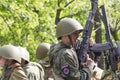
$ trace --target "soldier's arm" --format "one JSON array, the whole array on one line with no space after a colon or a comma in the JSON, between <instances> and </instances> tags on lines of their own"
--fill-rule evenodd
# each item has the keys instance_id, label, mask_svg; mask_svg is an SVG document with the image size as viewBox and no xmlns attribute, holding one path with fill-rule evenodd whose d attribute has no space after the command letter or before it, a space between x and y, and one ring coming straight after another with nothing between
<instances>
[{"instance_id":1,"label":"soldier's arm","mask_svg":"<svg viewBox=\"0 0 120 80\"><path fill-rule=\"evenodd\" d=\"M74 57L66 53L66 54L62 56L61 61L61 68L62 74L65 79L66 80L87 80L91 78L91 73L92 75L91 71L87 66L83 68L83 69L79 71L79 68L76 62L77 60L74 59Z\"/></svg>"}]
</instances>

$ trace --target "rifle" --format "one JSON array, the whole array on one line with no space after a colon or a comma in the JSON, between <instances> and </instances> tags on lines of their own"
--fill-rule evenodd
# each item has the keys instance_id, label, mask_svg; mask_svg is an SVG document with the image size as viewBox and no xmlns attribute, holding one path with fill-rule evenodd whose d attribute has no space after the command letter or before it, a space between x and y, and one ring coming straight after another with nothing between
<instances>
[{"instance_id":1,"label":"rifle","mask_svg":"<svg viewBox=\"0 0 120 80\"><path fill-rule=\"evenodd\" d=\"M76 51L76 52L78 56L78 60L80 65L79 65L81 69L82 67L82 63L86 62L87 54L89 50L89 42L91 35L93 24L94 19L97 8L98 2L98 0L93 0L92 4L93 2L92 10L89 15L88 20L86 22L85 28L83 32L82 37L83 38L80 44L79 39L78 42L77 42L75 47Z\"/></svg>"},{"instance_id":2,"label":"rifle","mask_svg":"<svg viewBox=\"0 0 120 80\"><path fill-rule=\"evenodd\" d=\"M117 69L117 60L118 62L117 57L116 48L112 40L111 35L110 28L107 21L106 12L104 5L101 6L102 12L102 20L105 26L106 33L105 36L106 34L106 39L109 44L110 47L109 52L109 63L105 64L111 66L112 71L114 71L114 73ZM108 57L108 56L107 55L107 57Z\"/></svg>"}]
</instances>

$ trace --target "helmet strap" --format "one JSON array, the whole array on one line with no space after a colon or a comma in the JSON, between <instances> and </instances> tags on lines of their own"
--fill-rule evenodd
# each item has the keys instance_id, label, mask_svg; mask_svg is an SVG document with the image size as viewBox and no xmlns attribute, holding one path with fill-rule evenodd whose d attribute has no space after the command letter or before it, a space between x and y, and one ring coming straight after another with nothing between
<instances>
[{"instance_id":1,"label":"helmet strap","mask_svg":"<svg viewBox=\"0 0 120 80\"><path fill-rule=\"evenodd\" d=\"M74 46L72 39L70 35L68 35L68 37L72 46L73 48Z\"/></svg>"}]
</instances>

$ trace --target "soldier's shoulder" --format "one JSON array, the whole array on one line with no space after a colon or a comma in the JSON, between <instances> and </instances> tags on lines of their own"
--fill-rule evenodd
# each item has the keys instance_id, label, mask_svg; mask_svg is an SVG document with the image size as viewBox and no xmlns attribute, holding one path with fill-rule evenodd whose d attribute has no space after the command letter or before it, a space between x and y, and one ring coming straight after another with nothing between
<instances>
[{"instance_id":1,"label":"soldier's shoulder","mask_svg":"<svg viewBox=\"0 0 120 80\"><path fill-rule=\"evenodd\" d=\"M17 67L13 70L16 71L22 70L23 72L23 68L20 66L18 67Z\"/></svg>"},{"instance_id":2,"label":"soldier's shoulder","mask_svg":"<svg viewBox=\"0 0 120 80\"><path fill-rule=\"evenodd\" d=\"M22 67L18 67L16 68L15 68L12 74L21 75L21 74L25 76L25 73L23 68Z\"/></svg>"},{"instance_id":3,"label":"soldier's shoulder","mask_svg":"<svg viewBox=\"0 0 120 80\"><path fill-rule=\"evenodd\" d=\"M29 66L32 66L34 69L34 67L38 67L39 69L43 70L43 69L42 65L36 62L29 62Z\"/></svg>"}]
</instances>

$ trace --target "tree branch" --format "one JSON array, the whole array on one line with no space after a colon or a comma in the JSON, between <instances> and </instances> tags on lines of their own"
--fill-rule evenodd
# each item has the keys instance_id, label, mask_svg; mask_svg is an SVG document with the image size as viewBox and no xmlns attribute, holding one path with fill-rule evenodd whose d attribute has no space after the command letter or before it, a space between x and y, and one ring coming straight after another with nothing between
<instances>
[{"instance_id":1,"label":"tree branch","mask_svg":"<svg viewBox=\"0 0 120 80\"><path fill-rule=\"evenodd\" d=\"M66 7L74 1L75 0L71 0L71 1L67 3L64 7Z\"/></svg>"},{"instance_id":2,"label":"tree branch","mask_svg":"<svg viewBox=\"0 0 120 80\"><path fill-rule=\"evenodd\" d=\"M9 29L10 32L11 30L13 38L15 38L15 36L14 36L12 28L11 28L5 19L2 15L0 15L4 21L7 25L7 26Z\"/></svg>"},{"instance_id":3,"label":"tree branch","mask_svg":"<svg viewBox=\"0 0 120 80\"><path fill-rule=\"evenodd\" d=\"M60 13L61 15L62 8L60 8L60 6L61 0L58 0L58 4L57 2L59 9L57 9L55 21L55 25L56 24L64 17L61 18L60 17ZM67 3L64 7L66 7L71 4L74 0L71 0L71 1ZM72 15L68 15L70 16L74 16L74 14ZM67 16L63 16L65 17Z\"/></svg>"}]
</instances>

